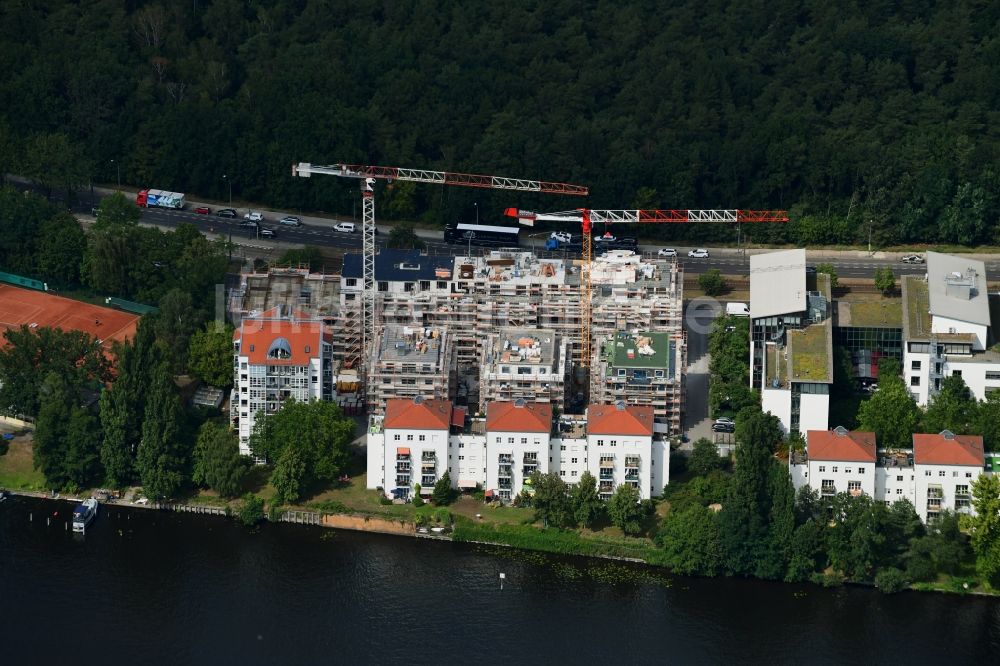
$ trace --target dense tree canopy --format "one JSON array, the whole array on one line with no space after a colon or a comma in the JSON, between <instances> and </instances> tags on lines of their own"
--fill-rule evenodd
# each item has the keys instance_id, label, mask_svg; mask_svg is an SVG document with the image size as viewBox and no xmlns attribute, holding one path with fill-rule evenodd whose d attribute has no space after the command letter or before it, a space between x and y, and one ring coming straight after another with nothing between
<instances>
[{"instance_id":1,"label":"dense tree canopy","mask_svg":"<svg viewBox=\"0 0 1000 666\"><path fill-rule=\"evenodd\" d=\"M211 0L189 3L54 0L0 4L0 154L57 190L87 174L114 183L118 165L124 181L227 198L230 181L236 196L274 204L350 213L353 185L332 179L293 180L286 166L295 161L363 161L562 180L590 185L595 207L792 207L793 224L752 229L753 240L785 236L801 243L910 239L969 243L993 241L997 216L1000 143L991 117L1000 99L1000 15L971 3L802 2L746 3L535 2L489 3L361 0L353 3ZM386 194L384 214L444 221L473 216L476 202L485 221L510 204L561 209L558 201L468 190L397 186ZM717 225L669 226L658 233L729 239L732 231Z\"/></svg>"}]
</instances>

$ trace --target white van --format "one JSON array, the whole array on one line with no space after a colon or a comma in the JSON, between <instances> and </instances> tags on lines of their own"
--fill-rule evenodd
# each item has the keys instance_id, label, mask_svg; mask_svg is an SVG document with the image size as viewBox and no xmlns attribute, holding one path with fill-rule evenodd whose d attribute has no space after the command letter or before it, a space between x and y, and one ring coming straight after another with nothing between
<instances>
[{"instance_id":1,"label":"white van","mask_svg":"<svg viewBox=\"0 0 1000 666\"><path fill-rule=\"evenodd\" d=\"M745 303L734 302L732 303L727 303L726 308L726 314L729 316L746 317L750 316L749 306Z\"/></svg>"},{"instance_id":2,"label":"white van","mask_svg":"<svg viewBox=\"0 0 1000 666\"><path fill-rule=\"evenodd\" d=\"M355 223L351 222L338 222L333 228L336 232L351 233L355 233Z\"/></svg>"}]
</instances>

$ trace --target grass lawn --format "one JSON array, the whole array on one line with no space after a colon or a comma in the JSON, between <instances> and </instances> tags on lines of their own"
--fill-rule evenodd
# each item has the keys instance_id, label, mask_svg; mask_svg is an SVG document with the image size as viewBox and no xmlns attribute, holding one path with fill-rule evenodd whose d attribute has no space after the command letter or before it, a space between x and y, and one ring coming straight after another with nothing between
<instances>
[{"instance_id":1,"label":"grass lawn","mask_svg":"<svg viewBox=\"0 0 1000 666\"><path fill-rule=\"evenodd\" d=\"M9 442L9 447L5 455L0 456L0 487L24 490L43 490L47 488L44 477L41 473L33 468L32 440L30 436L20 436Z\"/></svg>"}]
</instances>

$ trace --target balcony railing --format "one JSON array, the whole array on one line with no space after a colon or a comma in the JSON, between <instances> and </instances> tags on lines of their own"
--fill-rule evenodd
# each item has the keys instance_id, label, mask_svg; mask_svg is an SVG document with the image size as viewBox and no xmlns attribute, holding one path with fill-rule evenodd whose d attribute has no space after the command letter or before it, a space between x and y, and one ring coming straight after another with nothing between
<instances>
[{"instance_id":1,"label":"balcony railing","mask_svg":"<svg viewBox=\"0 0 1000 666\"><path fill-rule=\"evenodd\" d=\"M404 463L397 463L396 468L397 472L410 472L411 468L409 461Z\"/></svg>"},{"instance_id":2,"label":"balcony railing","mask_svg":"<svg viewBox=\"0 0 1000 666\"><path fill-rule=\"evenodd\" d=\"M435 452L431 451L426 451L422 453L422 461L427 462L429 461L432 462L436 460L436 456Z\"/></svg>"},{"instance_id":3,"label":"balcony railing","mask_svg":"<svg viewBox=\"0 0 1000 666\"><path fill-rule=\"evenodd\" d=\"M409 461L410 459L410 455L408 454L397 454L397 461Z\"/></svg>"},{"instance_id":4,"label":"balcony railing","mask_svg":"<svg viewBox=\"0 0 1000 666\"><path fill-rule=\"evenodd\" d=\"M928 487L927 494L928 499L943 499L943 490L939 487Z\"/></svg>"},{"instance_id":5,"label":"balcony railing","mask_svg":"<svg viewBox=\"0 0 1000 666\"><path fill-rule=\"evenodd\" d=\"M433 485L436 483L437 479L435 475L426 475L421 477L421 483L423 487L428 487Z\"/></svg>"},{"instance_id":6,"label":"balcony railing","mask_svg":"<svg viewBox=\"0 0 1000 666\"><path fill-rule=\"evenodd\" d=\"M821 497L831 497L836 495L836 491L835 487L831 486L823 486L821 489Z\"/></svg>"}]
</instances>

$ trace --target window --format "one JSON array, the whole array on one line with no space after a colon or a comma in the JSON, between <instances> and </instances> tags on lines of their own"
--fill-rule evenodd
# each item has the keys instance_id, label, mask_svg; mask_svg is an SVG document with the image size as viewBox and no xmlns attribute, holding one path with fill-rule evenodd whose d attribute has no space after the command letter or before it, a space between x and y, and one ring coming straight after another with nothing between
<instances>
[{"instance_id":1,"label":"window","mask_svg":"<svg viewBox=\"0 0 1000 666\"><path fill-rule=\"evenodd\" d=\"M347 278L346 281L346 286L353 287L357 285L357 279L355 278Z\"/></svg>"},{"instance_id":2,"label":"window","mask_svg":"<svg viewBox=\"0 0 1000 666\"><path fill-rule=\"evenodd\" d=\"M400 441L401 439L401 435L399 434L395 434L394 437L394 441Z\"/></svg>"},{"instance_id":3,"label":"window","mask_svg":"<svg viewBox=\"0 0 1000 666\"><path fill-rule=\"evenodd\" d=\"M412 434L408 434L407 437L407 441L413 441L413 436Z\"/></svg>"},{"instance_id":4,"label":"window","mask_svg":"<svg viewBox=\"0 0 1000 666\"><path fill-rule=\"evenodd\" d=\"M825 466L819 466L818 471L821 473L825 472Z\"/></svg>"},{"instance_id":5,"label":"window","mask_svg":"<svg viewBox=\"0 0 1000 666\"><path fill-rule=\"evenodd\" d=\"M861 481L848 481L848 491L859 492L861 491Z\"/></svg>"},{"instance_id":6,"label":"window","mask_svg":"<svg viewBox=\"0 0 1000 666\"><path fill-rule=\"evenodd\" d=\"M952 375L953 376L962 377L962 371L960 370L953 370Z\"/></svg>"},{"instance_id":7,"label":"window","mask_svg":"<svg viewBox=\"0 0 1000 666\"><path fill-rule=\"evenodd\" d=\"M522 437L520 440L520 443L523 444L527 444L527 439L526 437Z\"/></svg>"},{"instance_id":8,"label":"window","mask_svg":"<svg viewBox=\"0 0 1000 666\"><path fill-rule=\"evenodd\" d=\"M918 371L921 369L921 361L917 360L915 360L911 362L911 370Z\"/></svg>"},{"instance_id":9,"label":"window","mask_svg":"<svg viewBox=\"0 0 1000 666\"><path fill-rule=\"evenodd\" d=\"M925 472L925 476L931 476L931 472L930 470L926 470Z\"/></svg>"},{"instance_id":10,"label":"window","mask_svg":"<svg viewBox=\"0 0 1000 666\"><path fill-rule=\"evenodd\" d=\"M940 472L939 470L939 477L943 477L946 475L945 471L941 470Z\"/></svg>"},{"instance_id":11,"label":"window","mask_svg":"<svg viewBox=\"0 0 1000 666\"><path fill-rule=\"evenodd\" d=\"M910 381L910 386L913 387L919 387L920 385L920 377L918 376L911 376Z\"/></svg>"},{"instance_id":12,"label":"window","mask_svg":"<svg viewBox=\"0 0 1000 666\"><path fill-rule=\"evenodd\" d=\"M604 440L602 439L598 439L597 441L597 445L599 446L603 446L604 442Z\"/></svg>"},{"instance_id":13,"label":"window","mask_svg":"<svg viewBox=\"0 0 1000 666\"><path fill-rule=\"evenodd\" d=\"M970 478L972 477L972 473L970 472L966 472L965 475L966 478Z\"/></svg>"},{"instance_id":14,"label":"window","mask_svg":"<svg viewBox=\"0 0 1000 666\"><path fill-rule=\"evenodd\" d=\"M459 459L460 461L464 460L464 456L463 455L459 455Z\"/></svg>"},{"instance_id":15,"label":"window","mask_svg":"<svg viewBox=\"0 0 1000 666\"><path fill-rule=\"evenodd\" d=\"M445 281L437 281L437 288L440 289L447 289L447 282Z\"/></svg>"},{"instance_id":16,"label":"window","mask_svg":"<svg viewBox=\"0 0 1000 666\"><path fill-rule=\"evenodd\" d=\"M835 473L839 472L838 471L838 467L837 466L833 466L832 468L832 472Z\"/></svg>"},{"instance_id":17,"label":"window","mask_svg":"<svg viewBox=\"0 0 1000 666\"><path fill-rule=\"evenodd\" d=\"M902 489L901 488L897 488L896 490L896 494L899 495L903 494L902 493Z\"/></svg>"},{"instance_id":18,"label":"window","mask_svg":"<svg viewBox=\"0 0 1000 666\"><path fill-rule=\"evenodd\" d=\"M1000 371L985 371L985 380L1000 380Z\"/></svg>"},{"instance_id":19,"label":"window","mask_svg":"<svg viewBox=\"0 0 1000 666\"><path fill-rule=\"evenodd\" d=\"M571 472L571 476L573 477L576 477L578 473L576 470L574 470Z\"/></svg>"},{"instance_id":20,"label":"window","mask_svg":"<svg viewBox=\"0 0 1000 666\"><path fill-rule=\"evenodd\" d=\"M508 437L508 442L509 444L513 444L515 442L515 438L513 437Z\"/></svg>"},{"instance_id":21,"label":"window","mask_svg":"<svg viewBox=\"0 0 1000 666\"><path fill-rule=\"evenodd\" d=\"M501 443L502 439L500 436L497 436L495 440L496 443L499 444Z\"/></svg>"},{"instance_id":22,"label":"window","mask_svg":"<svg viewBox=\"0 0 1000 666\"><path fill-rule=\"evenodd\" d=\"M420 281L419 283L419 287L421 291L426 291L430 289L430 281Z\"/></svg>"},{"instance_id":23,"label":"window","mask_svg":"<svg viewBox=\"0 0 1000 666\"><path fill-rule=\"evenodd\" d=\"M421 434L421 435L418 436L418 441L420 441L422 442L426 440L426 436Z\"/></svg>"},{"instance_id":24,"label":"window","mask_svg":"<svg viewBox=\"0 0 1000 666\"><path fill-rule=\"evenodd\" d=\"M958 476L958 472L953 470L952 475L953 478Z\"/></svg>"},{"instance_id":25,"label":"window","mask_svg":"<svg viewBox=\"0 0 1000 666\"><path fill-rule=\"evenodd\" d=\"M414 283L410 282L404 282L404 292L413 292L414 290Z\"/></svg>"},{"instance_id":26,"label":"window","mask_svg":"<svg viewBox=\"0 0 1000 666\"><path fill-rule=\"evenodd\" d=\"M897 475L896 480L898 482L903 482L904 478L902 475Z\"/></svg>"},{"instance_id":27,"label":"window","mask_svg":"<svg viewBox=\"0 0 1000 666\"><path fill-rule=\"evenodd\" d=\"M567 449L566 445L561 445L560 448L561 451L565 451Z\"/></svg>"},{"instance_id":28,"label":"window","mask_svg":"<svg viewBox=\"0 0 1000 666\"><path fill-rule=\"evenodd\" d=\"M846 469L845 467L845 473L847 474L851 474L852 472L852 468L847 467Z\"/></svg>"},{"instance_id":29,"label":"window","mask_svg":"<svg viewBox=\"0 0 1000 666\"><path fill-rule=\"evenodd\" d=\"M459 441L458 448L464 448L464 443Z\"/></svg>"},{"instance_id":30,"label":"window","mask_svg":"<svg viewBox=\"0 0 1000 666\"><path fill-rule=\"evenodd\" d=\"M859 474L863 474L866 472L866 468L863 466L861 467L859 467L858 472Z\"/></svg>"},{"instance_id":31,"label":"window","mask_svg":"<svg viewBox=\"0 0 1000 666\"><path fill-rule=\"evenodd\" d=\"M560 476L563 477L566 475L565 469L560 471Z\"/></svg>"},{"instance_id":32,"label":"window","mask_svg":"<svg viewBox=\"0 0 1000 666\"><path fill-rule=\"evenodd\" d=\"M388 290L388 282L384 281L379 281L378 284L378 291L381 292L387 292Z\"/></svg>"},{"instance_id":33,"label":"window","mask_svg":"<svg viewBox=\"0 0 1000 666\"><path fill-rule=\"evenodd\" d=\"M573 464L577 464L578 462L578 458L571 458L571 463Z\"/></svg>"},{"instance_id":34,"label":"window","mask_svg":"<svg viewBox=\"0 0 1000 666\"><path fill-rule=\"evenodd\" d=\"M501 366L501 373L508 374L510 373L510 366Z\"/></svg>"}]
</instances>

